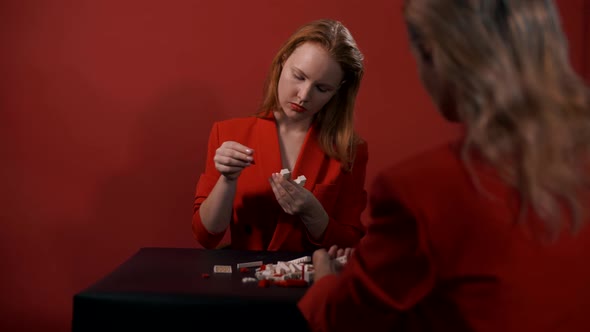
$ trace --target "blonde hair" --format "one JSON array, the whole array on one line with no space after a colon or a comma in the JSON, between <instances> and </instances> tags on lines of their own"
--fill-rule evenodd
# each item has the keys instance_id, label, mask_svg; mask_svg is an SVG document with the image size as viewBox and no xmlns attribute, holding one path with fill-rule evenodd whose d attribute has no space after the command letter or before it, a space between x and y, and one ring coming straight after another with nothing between
<instances>
[{"instance_id":1,"label":"blonde hair","mask_svg":"<svg viewBox=\"0 0 590 332\"><path fill-rule=\"evenodd\" d=\"M265 117L275 110L280 109L277 90L279 78L285 62L297 47L306 42L313 42L323 46L335 61L340 65L343 72L343 80L337 92L316 116L313 123L318 129L318 140L321 148L329 156L341 162L343 170L351 170L356 151L356 147L361 140L354 130L354 110L356 98L364 72L363 57L348 29L341 23L335 20L323 19L308 23L299 28L282 46L272 62L270 71L266 81L264 98L258 116Z\"/></svg>"},{"instance_id":2,"label":"blonde hair","mask_svg":"<svg viewBox=\"0 0 590 332\"><path fill-rule=\"evenodd\" d=\"M470 0L466 1L406 0L405 15L414 43L426 43L432 47L432 60L438 73L451 87L457 115L467 130L463 148L463 159L469 170L473 150L477 152L498 171L509 184L517 188L521 198L521 220L529 206L544 221L545 229L555 234L562 228L562 206L566 206L571 214L572 231L579 229L583 222L583 207L579 200L589 189L588 160L590 141L590 95L586 85L570 66L566 39L561 29L557 11L551 0Z\"/></svg>"}]
</instances>

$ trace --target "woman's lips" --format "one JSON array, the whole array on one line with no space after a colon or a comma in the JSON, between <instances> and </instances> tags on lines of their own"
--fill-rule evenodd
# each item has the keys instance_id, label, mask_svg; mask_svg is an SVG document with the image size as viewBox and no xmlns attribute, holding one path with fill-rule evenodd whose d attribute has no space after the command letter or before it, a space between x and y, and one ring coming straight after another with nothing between
<instances>
[{"instance_id":1,"label":"woman's lips","mask_svg":"<svg viewBox=\"0 0 590 332\"><path fill-rule=\"evenodd\" d=\"M290 108L294 111L300 113L306 112L307 111L306 108L303 107L299 105L294 103L290 103Z\"/></svg>"}]
</instances>

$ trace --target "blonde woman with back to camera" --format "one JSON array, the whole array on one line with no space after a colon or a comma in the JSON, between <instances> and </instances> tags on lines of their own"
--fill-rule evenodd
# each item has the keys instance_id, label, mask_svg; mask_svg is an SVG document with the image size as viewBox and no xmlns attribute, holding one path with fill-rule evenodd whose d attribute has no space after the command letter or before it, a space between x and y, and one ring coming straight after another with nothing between
<instances>
[{"instance_id":1,"label":"blonde woman with back to camera","mask_svg":"<svg viewBox=\"0 0 590 332\"><path fill-rule=\"evenodd\" d=\"M382 172L370 189L369 202L371 219L365 236L353 251L334 246L314 253L316 280L298 305L313 331L500 331L505 332L588 331L590 310L590 228L588 224L589 188L590 100L588 88L569 65L567 46L553 2L548 0L406 0L403 11L422 83L443 117L463 124L465 133L461 140L440 146ZM333 257L350 254L347 264L340 270Z\"/></svg>"}]
</instances>

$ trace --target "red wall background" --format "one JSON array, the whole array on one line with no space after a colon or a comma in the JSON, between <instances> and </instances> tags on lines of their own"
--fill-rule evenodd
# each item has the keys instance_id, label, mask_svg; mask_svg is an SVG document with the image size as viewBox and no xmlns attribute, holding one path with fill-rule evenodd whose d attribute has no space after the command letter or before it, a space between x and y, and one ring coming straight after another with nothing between
<instances>
[{"instance_id":1,"label":"red wall background","mask_svg":"<svg viewBox=\"0 0 590 332\"><path fill-rule=\"evenodd\" d=\"M454 129L440 120L418 82L401 19L400 1L382 0L365 1L345 0L282 2L271 0L236 1L170 0L103 0L5 0L0 3L0 331L64 331L70 328L72 294L95 282L143 246L199 247L192 237L190 225L194 186L204 163L206 141L212 121L252 113L260 103L263 81L271 60L281 44L301 23L326 16L340 20L350 28L366 57L367 74L358 99L358 130L370 144L369 183L379 169L453 136ZM590 6L586 0L562 0L563 23L570 38L573 64L580 72L590 78Z\"/></svg>"}]
</instances>

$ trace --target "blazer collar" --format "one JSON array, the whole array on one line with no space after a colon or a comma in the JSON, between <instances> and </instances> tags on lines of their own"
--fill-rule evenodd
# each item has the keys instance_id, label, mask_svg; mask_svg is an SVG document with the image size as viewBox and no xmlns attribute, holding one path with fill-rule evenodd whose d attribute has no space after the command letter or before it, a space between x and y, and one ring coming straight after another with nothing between
<instances>
[{"instance_id":1,"label":"blazer collar","mask_svg":"<svg viewBox=\"0 0 590 332\"><path fill-rule=\"evenodd\" d=\"M318 137L318 131L315 125L312 125L308 131L293 170L292 171L292 178L294 179L303 174L306 178L306 183L304 187L309 190L312 191L316 183L319 172L323 168L322 165L326 156L319 144Z\"/></svg>"},{"instance_id":2,"label":"blazer collar","mask_svg":"<svg viewBox=\"0 0 590 332\"><path fill-rule=\"evenodd\" d=\"M270 116L258 119L256 128L258 141L255 161L258 165L262 176L266 179L270 178L272 173L279 172L282 168L281 154L279 144L277 125L274 116L271 112ZM299 175L304 175L306 178L305 188L312 191L316 182L319 173L321 169L321 165L326 157L324 152L319 145L318 136L318 129L312 124L307 133L295 164L294 168L291 172L292 179L296 179Z\"/></svg>"},{"instance_id":3,"label":"blazer collar","mask_svg":"<svg viewBox=\"0 0 590 332\"><path fill-rule=\"evenodd\" d=\"M256 128L256 134L257 138L255 156L254 160L260 172L261 177L266 180L270 178L272 173L280 172L282 164L279 144L276 123L273 115L257 119Z\"/></svg>"}]
</instances>

